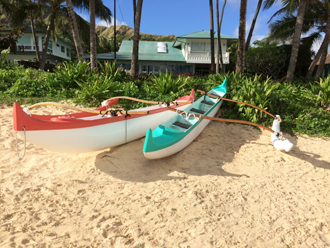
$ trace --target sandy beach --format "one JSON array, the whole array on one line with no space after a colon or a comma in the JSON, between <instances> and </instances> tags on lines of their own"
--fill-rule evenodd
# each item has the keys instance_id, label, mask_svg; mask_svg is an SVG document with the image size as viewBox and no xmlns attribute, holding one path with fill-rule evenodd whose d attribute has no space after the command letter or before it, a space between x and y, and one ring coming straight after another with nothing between
<instances>
[{"instance_id":1,"label":"sandy beach","mask_svg":"<svg viewBox=\"0 0 330 248\"><path fill-rule=\"evenodd\" d=\"M142 153L144 138L116 147L92 153L74 154L55 153L28 143L24 160L18 161L16 150L15 135L12 124L12 107L3 106L0 112L0 247L130 247L134 248L153 247L183 247L187 248L218 247L330 247L330 140L299 135L295 137L284 134L295 146L290 153L278 152L272 145L269 132L261 131L249 126L211 122L198 138L184 150L170 157L159 160L147 160ZM45 114L50 113L61 114L62 110L41 107L34 113ZM23 139L19 135L19 151L23 152Z\"/></svg>"}]
</instances>

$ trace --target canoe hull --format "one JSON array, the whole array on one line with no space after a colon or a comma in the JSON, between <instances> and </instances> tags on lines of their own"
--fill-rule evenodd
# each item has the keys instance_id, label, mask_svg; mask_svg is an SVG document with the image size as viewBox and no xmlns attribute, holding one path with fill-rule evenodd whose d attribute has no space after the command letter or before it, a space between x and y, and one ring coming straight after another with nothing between
<instances>
[{"instance_id":1,"label":"canoe hull","mask_svg":"<svg viewBox=\"0 0 330 248\"><path fill-rule=\"evenodd\" d=\"M200 123L192 130L182 139L178 142L161 150L150 152L143 152L145 157L149 159L159 159L165 157L170 156L182 150L192 143L195 139L205 128L209 123L211 121L206 119L201 119ZM211 113L207 116L214 117L221 107L222 101L210 112ZM148 134L151 135L151 129ZM147 140L147 135L146 138Z\"/></svg>"},{"instance_id":2,"label":"canoe hull","mask_svg":"<svg viewBox=\"0 0 330 248\"><path fill-rule=\"evenodd\" d=\"M48 130L26 131L26 140L38 146L51 151L66 153L77 153L88 152L106 149L112 147L124 144L145 136L146 132L149 128L154 129L162 122L175 115L175 113L170 111L166 111L148 116L144 116L137 118L128 120L124 120L107 124L100 125L89 127L70 129ZM24 131L17 131L23 138L24 136Z\"/></svg>"},{"instance_id":3,"label":"canoe hull","mask_svg":"<svg viewBox=\"0 0 330 248\"><path fill-rule=\"evenodd\" d=\"M145 115L132 114L127 116L125 114L117 116L107 115L97 115L83 112L70 115L66 115L60 116L56 115L32 115L25 112L18 103L14 103L13 109L14 131L18 132L25 140L38 146L48 150L57 152L74 153L97 151L124 144L145 136L146 132L149 128L154 129L162 122L175 115L175 113L166 109L166 104L155 105L139 109L141 111L148 111L149 114ZM190 105L194 100L194 89L191 94L177 99L178 104L171 104L170 106L181 110ZM96 110L105 110L103 106ZM118 100L115 101L111 104L116 104Z\"/></svg>"},{"instance_id":4,"label":"canoe hull","mask_svg":"<svg viewBox=\"0 0 330 248\"><path fill-rule=\"evenodd\" d=\"M206 95L195 101L192 105L185 108L182 113L175 113L176 115L160 125L153 131L148 130L146 136L143 149L144 156L149 159L158 159L172 155L180 151L186 147L200 134L210 121L210 120L202 118L202 116L213 117L215 116L221 106L222 102L223 101L218 98ZM222 84L212 89L209 93L222 97L226 94L226 88L227 82L226 78Z\"/></svg>"}]
</instances>

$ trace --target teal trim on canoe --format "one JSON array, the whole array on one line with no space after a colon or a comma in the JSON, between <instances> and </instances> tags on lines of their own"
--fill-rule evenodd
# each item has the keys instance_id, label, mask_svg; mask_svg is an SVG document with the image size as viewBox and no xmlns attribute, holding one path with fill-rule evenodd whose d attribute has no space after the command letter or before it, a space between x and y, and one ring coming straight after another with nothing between
<instances>
[{"instance_id":1,"label":"teal trim on canoe","mask_svg":"<svg viewBox=\"0 0 330 248\"><path fill-rule=\"evenodd\" d=\"M151 129L147 130L146 136L143 148L144 153L152 152L164 149L173 145L181 140L191 132L198 125L203 121L207 121L201 118L191 126L188 130L182 131L174 129L164 125L159 125L153 132ZM216 95L220 95L222 98L226 94L227 90L227 77L222 84L214 88L208 92L212 93L212 90ZM222 100L218 100L204 115L207 116L220 104L221 106ZM205 98L203 96L200 98L190 106L190 108L199 104ZM198 115L200 114L195 113Z\"/></svg>"}]
</instances>

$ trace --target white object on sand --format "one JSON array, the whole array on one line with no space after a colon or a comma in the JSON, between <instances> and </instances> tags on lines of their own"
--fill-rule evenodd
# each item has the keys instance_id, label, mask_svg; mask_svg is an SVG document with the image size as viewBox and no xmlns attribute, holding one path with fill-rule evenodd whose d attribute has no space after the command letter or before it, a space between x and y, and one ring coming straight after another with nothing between
<instances>
[{"instance_id":1,"label":"white object on sand","mask_svg":"<svg viewBox=\"0 0 330 248\"><path fill-rule=\"evenodd\" d=\"M280 124L282 121L280 116L278 115L276 115L274 121L273 120L272 130L276 132L271 134L271 139L274 146L277 150L289 152L293 147L293 144L287 139L280 135Z\"/></svg>"}]
</instances>

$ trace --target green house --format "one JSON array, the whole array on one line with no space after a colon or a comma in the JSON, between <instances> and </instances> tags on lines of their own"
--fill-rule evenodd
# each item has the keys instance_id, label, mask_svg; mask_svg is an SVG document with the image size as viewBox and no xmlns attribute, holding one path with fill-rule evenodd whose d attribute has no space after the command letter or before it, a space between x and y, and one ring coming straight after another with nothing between
<instances>
[{"instance_id":1,"label":"green house","mask_svg":"<svg viewBox=\"0 0 330 248\"><path fill-rule=\"evenodd\" d=\"M147 73L145 74L170 71L175 74L188 73L203 75L210 73L211 61L211 52L210 31L200 31L197 32L177 37L174 42L141 41L139 41L139 73ZM119 50L116 54L116 64L123 66L126 70L130 70L133 47L133 40L124 40L121 45ZM226 49L233 43L238 41L236 38L221 34L222 55L224 66L229 63L229 54ZM108 61L112 62L115 60L114 53L105 53L96 55L99 61ZM217 34L215 34L215 58L217 61ZM89 55L85 57L89 60Z\"/></svg>"}]
</instances>

